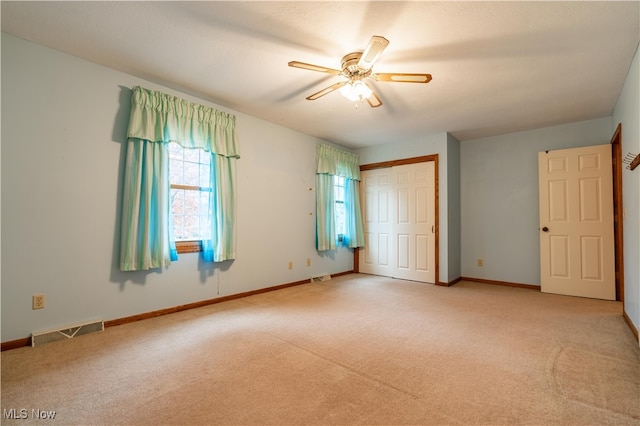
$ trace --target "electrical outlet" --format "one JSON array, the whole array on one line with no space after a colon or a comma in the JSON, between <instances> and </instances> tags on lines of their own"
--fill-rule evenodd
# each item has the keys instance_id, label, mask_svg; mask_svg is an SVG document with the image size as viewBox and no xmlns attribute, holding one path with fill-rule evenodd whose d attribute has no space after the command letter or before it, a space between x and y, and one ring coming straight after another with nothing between
<instances>
[{"instance_id":1,"label":"electrical outlet","mask_svg":"<svg viewBox=\"0 0 640 426\"><path fill-rule=\"evenodd\" d=\"M288 265L288 269L291 270L293 269L293 262L291 261L289 261Z\"/></svg>"},{"instance_id":2,"label":"electrical outlet","mask_svg":"<svg viewBox=\"0 0 640 426\"><path fill-rule=\"evenodd\" d=\"M477 266L479 267L483 267L484 265L483 259L479 259L481 258L477 259Z\"/></svg>"},{"instance_id":3,"label":"electrical outlet","mask_svg":"<svg viewBox=\"0 0 640 426\"><path fill-rule=\"evenodd\" d=\"M45 307L45 294L36 294L32 296L32 309L35 310L40 309L44 309Z\"/></svg>"},{"instance_id":4,"label":"electrical outlet","mask_svg":"<svg viewBox=\"0 0 640 426\"><path fill-rule=\"evenodd\" d=\"M306 263L308 267L311 266L311 259L309 258L308 257Z\"/></svg>"}]
</instances>

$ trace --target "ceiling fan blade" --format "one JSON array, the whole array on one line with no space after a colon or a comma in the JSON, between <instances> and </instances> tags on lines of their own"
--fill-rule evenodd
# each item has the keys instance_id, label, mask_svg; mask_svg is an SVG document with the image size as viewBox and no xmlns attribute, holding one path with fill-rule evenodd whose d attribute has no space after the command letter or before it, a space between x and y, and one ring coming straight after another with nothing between
<instances>
[{"instance_id":1,"label":"ceiling fan blade","mask_svg":"<svg viewBox=\"0 0 640 426\"><path fill-rule=\"evenodd\" d=\"M346 84L346 81L342 81L334 84L311 95L305 98L308 100L315 100L319 98L340 88Z\"/></svg>"},{"instance_id":2,"label":"ceiling fan blade","mask_svg":"<svg viewBox=\"0 0 640 426\"><path fill-rule=\"evenodd\" d=\"M371 76L375 81L397 82L418 83L429 83L432 79L431 74L421 74L399 73L376 73Z\"/></svg>"},{"instance_id":3,"label":"ceiling fan blade","mask_svg":"<svg viewBox=\"0 0 640 426\"><path fill-rule=\"evenodd\" d=\"M362 54L358 62L357 67L361 70L366 71L370 69L389 43L387 39L381 36L373 36L365 49Z\"/></svg>"},{"instance_id":4,"label":"ceiling fan blade","mask_svg":"<svg viewBox=\"0 0 640 426\"><path fill-rule=\"evenodd\" d=\"M341 74L340 70L333 69L320 66L301 62L296 61L292 61L287 64L291 67L294 67L308 70L320 72L337 75Z\"/></svg>"},{"instance_id":5,"label":"ceiling fan blade","mask_svg":"<svg viewBox=\"0 0 640 426\"><path fill-rule=\"evenodd\" d=\"M375 92L371 86L371 85L366 82L365 81L365 85L371 90L371 94L367 99L367 101L372 108L374 108L378 107L382 105L382 102Z\"/></svg>"},{"instance_id":6,"label":"ceiling fan blade","mask_svg":"<svg viewBox=\"0 0 640 426\"><path fill-rule=\"evenodd\" d=\"M368 99L367 97L367 101L372 108L374 108L378 107L382 105L382 102L378 96L374 93L372 93Z\"/></svg>"}]
</instances>

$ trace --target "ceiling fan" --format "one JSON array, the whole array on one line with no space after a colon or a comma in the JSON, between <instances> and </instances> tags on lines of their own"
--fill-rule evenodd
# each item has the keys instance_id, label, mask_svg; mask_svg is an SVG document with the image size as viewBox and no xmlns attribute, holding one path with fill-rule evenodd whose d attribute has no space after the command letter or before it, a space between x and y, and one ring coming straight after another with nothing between
<instances>
[{"instance_id":1,"label":"ceiling fan","mask_svg":"<svg viewBox=\"0 0 640 426\"><path fill-rule=\"evenodd\" d=\"M296 61L288 62L288 66L298 68L346 77L347 80L335 83L307 97L306 100L315 100L334 91L339 89L344 96L353 101L367 101L371 107L380 107L383 103L366 80L370 79L374 81L389 82L422 83L429 83L432 79L431 74L385 73L373 73L372 68L374 64L389 43L387 39L381 36L373 36L364 51L351 52L342 58L342 70L334 69Z\"/></svg>"}]
</instances>

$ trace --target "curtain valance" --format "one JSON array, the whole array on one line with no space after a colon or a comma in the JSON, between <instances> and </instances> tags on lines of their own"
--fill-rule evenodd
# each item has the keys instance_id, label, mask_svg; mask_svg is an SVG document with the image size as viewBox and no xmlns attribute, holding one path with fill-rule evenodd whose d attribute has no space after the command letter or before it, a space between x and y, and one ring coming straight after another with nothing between
<instances>
[{"instance_id":1,"label":"curtain valance","mask_svg":"<svg viewBox=\"0 0 640 426\"><path fill-rule=\"evenodd\" d=\"M236 140L235 116L170 95L136 86L132 90L130 123L129 121L128 137L142 139L153 142L176 142L186 148L198 148L227 157L240 158Z\"/></svg>"},{"instance_id":2,"label":"curtain valance","mask_svg":"<svg viewBox=\"0 0 640 426\"><path fill-rule=\"evenodd\" d=\"M322 144L317 146L317 174L326 174L344 177L353 180L360 180L359 156L356 154L340 150L328 145Z\"/></svg>"}]
</instances>

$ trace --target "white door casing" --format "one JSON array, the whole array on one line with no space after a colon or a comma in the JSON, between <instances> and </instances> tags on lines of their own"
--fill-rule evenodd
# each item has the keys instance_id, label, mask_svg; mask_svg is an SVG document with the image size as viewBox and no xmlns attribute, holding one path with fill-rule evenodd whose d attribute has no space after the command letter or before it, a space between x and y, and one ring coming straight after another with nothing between
<instances>
[{"instance_id":1,"label":"white door casing","mask_svg":"<svg viewBox=\"0 0 640 426\"><path fill-rule=\"evenodd\" d=\"M431 283L435 283L435 178L434 163L429 161L366 171L362 173L363 188L362 193L364 216L365 247L359 251L360 272Z\"/></svg>"},{"instance_id":2,"label":"white door casing","mask_svg":"<svg viewBox=\"0 0 640 426\"><path fill-rule=\"evenodd\" d=\"M612 168L610 144L553 151L539 153L540 264L541 268L541 288L543 292L611 300L615 300L615 269Z\"/></svg>"}]
</instances>

